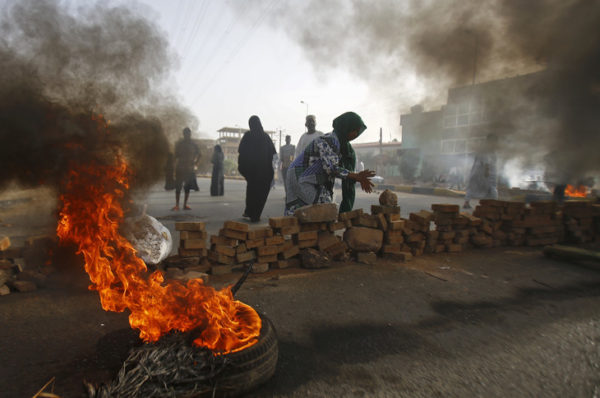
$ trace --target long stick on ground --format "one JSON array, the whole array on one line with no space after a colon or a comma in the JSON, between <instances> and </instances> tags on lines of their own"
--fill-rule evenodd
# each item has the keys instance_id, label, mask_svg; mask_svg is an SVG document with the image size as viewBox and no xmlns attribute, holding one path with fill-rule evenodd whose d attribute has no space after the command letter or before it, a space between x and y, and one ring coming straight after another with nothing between
<instances>
[{"instance_id":1,"label":"long stick on ground","mask_svg":"<svg viewBox=\"0 0 600 398\"><path fill-rule=\"evenodd\" d=\"M41 396L41 395L47 387L55 381L55 377L52 377L35 395L31 398L37 398Z\"/></svg>"},{"instance_id":2,"label":"long stick on ground","mask_svg":"<svg viewBox=\"0 0 600 398\"><path fill-rule=\"evenodd\" d=\"M549 257L553 257L573 261L582 261L600 263L600 252L573 247L569 246L559 245L553 245L551 246L546 246L543 250L544 254Z\"/></svg>"},{"instance_id":3,"label":"long stick on ground","mask_svg":"<svg viewBox=\"0 0 600 398\"><path fill-rule=\"evenodd\" d=\"M252 269L255 262L251 262L242 276L232 288L231 291L233 296L234 294L234 297L236 293L242 285L248 276Z\"/></svg>"}]
</instances>

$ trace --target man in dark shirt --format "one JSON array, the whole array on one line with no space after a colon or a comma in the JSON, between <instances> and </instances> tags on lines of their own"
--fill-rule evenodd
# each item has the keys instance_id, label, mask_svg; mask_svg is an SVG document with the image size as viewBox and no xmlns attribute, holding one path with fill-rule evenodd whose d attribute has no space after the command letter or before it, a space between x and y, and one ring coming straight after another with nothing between
<instances>
[{"instance_id":1,"label":"man in dark shirt","mask_svg":"<svg viewBox=\"0 0 600 398\"><path fill-rule=\"evenodd\" d=\"M180 195L182 186L185 194L184 199L184 210L192 210L187 204L189 197L190 189L197 191L199 190L196 179L195 171L195 167L199 159L200 155L198 146L191 140L191 130L187 127L183 129L183 138L178 141L175 146L175 163L176 205L171 209L175 211L179 210Z\"/></svg>"}]
</instances>

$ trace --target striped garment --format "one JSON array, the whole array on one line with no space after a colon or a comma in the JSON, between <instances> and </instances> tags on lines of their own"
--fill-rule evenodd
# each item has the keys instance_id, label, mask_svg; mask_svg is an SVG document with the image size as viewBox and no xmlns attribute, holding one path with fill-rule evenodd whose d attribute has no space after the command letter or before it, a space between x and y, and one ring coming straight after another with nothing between
<instances>
[{"instance_id":1,"label":"striped garment","mask_svg":"<svg viewBox=\"0 0 600 398\"><path fill-rule=\"evenodd\" d=\"M341 166L340 142L334 133L329 133L317 138L310 143L303 152L289 167L286 178L286 204L285 215L292 215L297 208L310 204L321 203L331 203L333 199L333 187L336 178L346 179L350 171Z\"/></svg>"}]
</instances>

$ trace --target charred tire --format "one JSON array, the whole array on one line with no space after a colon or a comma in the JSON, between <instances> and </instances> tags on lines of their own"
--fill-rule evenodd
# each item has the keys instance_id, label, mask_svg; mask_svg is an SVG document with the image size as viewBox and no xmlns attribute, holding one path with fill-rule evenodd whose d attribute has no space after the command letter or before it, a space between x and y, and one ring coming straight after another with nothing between
<instances>
[{"instance_id":1,"label":"charred tire","mask_svg":"<svg viewBox=\"0 0 600 398\"><path fill-rule=\"evenodd\" d=\"M226 368L214 379L215 397L235 397L252 390L265 382L272 377L275 371L278 358L278 343L275 330L270 320L260 313L262 324L258 342L252 346L241 351L225 355L228 362ZM202 396L214 396L212 394Z\"/></svg>"}]
</instances>

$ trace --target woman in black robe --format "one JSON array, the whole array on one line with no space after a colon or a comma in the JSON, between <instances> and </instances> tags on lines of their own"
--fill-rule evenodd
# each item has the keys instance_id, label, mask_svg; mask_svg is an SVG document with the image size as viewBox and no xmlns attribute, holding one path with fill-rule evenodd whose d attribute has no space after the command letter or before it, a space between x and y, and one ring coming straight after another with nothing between
<instances>
[{"instance_id":1,"label":"woman in black robe","mask_svg":"<svg viewBox=\"0 0 600 398\"><path fill-rule=\"evenodd\" d=\"M213 155L211 161L213 165L211 183L210 192L211 196L224 196L224 155L222 149L220 145L215 145Z\"/></svg>"},{"instance_id":2,"label":"woman in black robe","mask_svg":"<svg viewBox=\"0 0 600 398\"><path fill-rule=\"evenodd\" d=\"M243 216L249 218L253 222L258 222L264 208L270 189L274 174L272 163L273 157L276 152L274 145L269 135L265 133L259 117L254 115L249 120L249 124L250 130L245 133L240 143L238 150L239 155L238 160L238 169L240 173L247 180L246 199L246 207Z\"/></svg>"}]
</instances>

